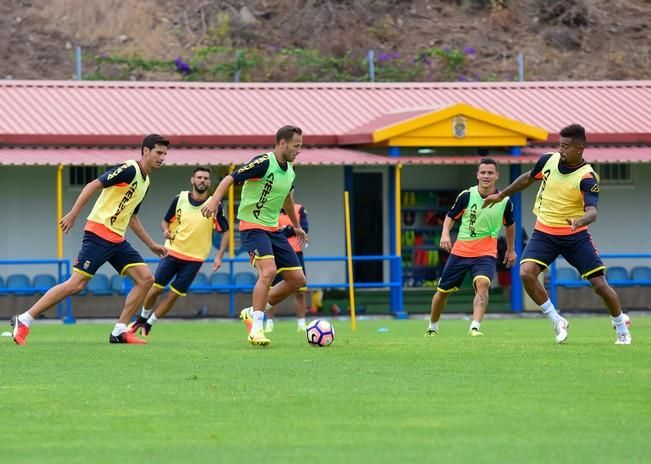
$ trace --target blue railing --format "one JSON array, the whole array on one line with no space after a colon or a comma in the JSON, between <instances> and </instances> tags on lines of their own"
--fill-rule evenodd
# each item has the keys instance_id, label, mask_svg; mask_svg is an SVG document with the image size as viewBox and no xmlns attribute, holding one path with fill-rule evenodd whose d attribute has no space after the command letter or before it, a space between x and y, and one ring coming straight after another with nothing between
<instances>
[{"instance_id":1,"label":"blue railing","mask_svg":"<svg viewBox=\"0 0 651 464\"><path fill-rule=\"evenodd\" d=\"M235 258L224 257L222 267L228 266L229 285L193 285L190 291L221 292L229 294L229 314L232 318L236 315L235 294L252 290L255 285L235 285L235 263L249 263L249 257ZM71 266L69 260L46 259L48 260L0 260L0 265L23 265L58 264L57 283L63 282L69 278ZM354 284L355 288L365 289L370 288L388 288L394 291L400 291L402 284L402 276L398 275L396 281L382 282L359 282ZM399 267L401 257L388 255L367 255L365 256L352 256L353 261L388 261ZM67 323L75 323L71 298L67 298L59 307L58 317ZM0 294L30 294L47 291L49 288L22 287L4 288L0 287ZM307 288L333 288L348 289L349 285L345 280L340 282L309 282ZM304 261L311 262L346 262L347 256L307 256ZM130 279L125 279L123 292L127 293L133 284ZM156 258L149 258L144 260L147 264L157 264L160 260ZM395 312L401 312L403 308L390 308ZM210 266L212 262L212 258L206 261L205 265ZM345 268L341 275L346 276ZM218 272L224 272L221 268Z\"/></svg>"},{"instance_id":2,"label":"blue railing","mask_svg":"<svg viewBox=\"0 0 651 464\"><path fill-rule=\"evenodd\" d=\"M67 280L70 275L70 261L66 259L16 259L12 260L0 260L0 266L33 265L57 265L57 275L56 279L57 283L61 283ZM49 290L49 287L35 287L30 285L29 287L14 287L8 288L0 285L0 295L8 294L25 295L31 295L35 293L44 293ZM67 323L75 323L72 311L71 299L67 297L64 301L58 304L58 318Z\"/></svg>"},{"instance_id":3,"label":"blue railing","mask_svg":"<svg viewBox=\"0 0 651 464\"><path fill-rule=\"evenodd\" d=\"M550 267L550 298L553 304L557 305L557 287L561 286L569 288L578 288L590 285L589 281L582 279L577 280L559 279L557 277L558 271L557 271L556 260ZM603 259L647 259L651 258L651 253L607 253L599 255ZM647 286L651 285L651 280L609 279L608 283L617 286Z\"/></svg>"}]
</instances>

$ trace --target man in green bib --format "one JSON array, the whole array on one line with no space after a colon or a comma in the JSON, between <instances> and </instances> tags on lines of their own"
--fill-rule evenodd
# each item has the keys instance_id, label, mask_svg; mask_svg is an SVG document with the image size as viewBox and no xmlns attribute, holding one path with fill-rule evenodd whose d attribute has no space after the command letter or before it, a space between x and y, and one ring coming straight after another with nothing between
<instances>
[{"instance_id":1,"label":"man in green bib","mask_svg":"<svg viewBox=\"0 0 651 464\"><path fill-rule=\"evenodd\" d=\"M497 192L496 185L499 175L496 162L490 158L481 158L477 173L478 184L460 193L445 218L439 247L451 253L444 268L432 301L430 321L426 336L434 336L438 334L440 316L447 303L449 295L459 289L468 270L472 274L475 293L473 304L473 317L469 332L470 336L481 336L480 325L487 308L490 284L494 276L496 268L497 241L502 225L506 226L507 249L504 260L507 267L511 267L515 263L516 255L514 246L515 232L513 216L513 206L510 199L506 197L492 209L481 209L483 199L489 195ZM456 242L452 245L450 235L451 229L460 217L461 221Z\"/></svg>"},{"instance_id":2,"label":"man in green bib","mask_svg":"<svg viewBox=\"0 0 651 464\"><path fill-rule=\"evenodd\" d=\"M258 278L252 294L252 307L243 309L240 315L249 332L248 341L253 345L265 346L270 343L263 330L264 312L304 286L306 281L299 259L279 226L278 219L281 209L286 210L294 229L298 243L303 246L307 239L307 234L301 227L295 212L294 202L290 193L293 188L295 175L292 165L302 146L302 130L295 126L283 126L277 131L274 151L260 154L221 181L210 200L203 205L202 212L207 217L212 217L226 192L233 183L243 183L240 203L237 216L242 244L248 251L252 263L258 271ZM270 288L277 273L282 273L284 280Z\"/></svg>"}]
</instances>

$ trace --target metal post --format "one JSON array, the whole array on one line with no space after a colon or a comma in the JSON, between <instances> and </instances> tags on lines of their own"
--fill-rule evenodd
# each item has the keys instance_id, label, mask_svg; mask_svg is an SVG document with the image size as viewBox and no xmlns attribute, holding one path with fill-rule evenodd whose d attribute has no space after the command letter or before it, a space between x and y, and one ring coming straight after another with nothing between
<instances>
[{"instance_id":1,"label":"metal post","mask_svg":"<svg viewBox=\"0 0 651 464\"><path fill-rule=\"evenodd\" d=\"M522 234L522 193L517 193L510 197L513 204L513 209L515 225L515 247L518 257L514 265L511 269L511 306L513 312L523 312L523 288L520 279L520 259L522 252L523 235ZM521 174L521 164L510 164L510 182L515 181ZM521 156L521 147L511 147L509 151L512 156Z\"/></svg>"},{"instance_id":2,"label":"metal post","mask_svg":"<svg viewBox=\"0 0 651 464\"><path fill-rule=\"evenodd\" d=\"M82 59L81 48L80 46L76 46L76 80L82 80Z\"/></svg>"},{"instance_id":3,"label":"metal post","mask_svg":"<svg viewBox=\"0 0 651 464\"><path fill-rule=\"evenodd\" d=\"M242 54L241 50L236 50L235 55L235 65L234 82L238 83L239 81L240 83L240 76L241 72L240 67L240 62Z\"/></svg>"},{"instance_id":4,"label":"metal post","mask_svg":"<svg viewBox=\"0 0 651 464\"><path fill-rule=\"evenodd\" d=\"M388 214L389 234L389 254L391 258L389 262L390 268L390 280L393 285L390 288L390 302L391 310L397 319L406 319L407 315L404 311L402 293L402 266L397 238L400 232L397 217L398 211L398 206L397 202L400 196L396 189L400 186L399 172L399 168L395 166L389 166L389 188Z\"/></svg>"},{"instance_id":5,"label":"metal post","mask_svg":"<svg viewBox=\"0 0 651 464\"><path fill-rule=\"evenodd\" d=\"M375 76L374 55L374 50L369 50L368 53L368 57L369 77L369 81L371 82L375 82Z\"/></svg>"},{"instance_id":6,"label":"metal post","mask_svg":"<svg viewBox=\"0 0 651 464\"><path fill-rule=\"evenodd\" d=\"M518 52L517 58L518 68L518 77L520 82L524 82L524 67L523 54L522 52Z\"/></svg>"}]
</instances>

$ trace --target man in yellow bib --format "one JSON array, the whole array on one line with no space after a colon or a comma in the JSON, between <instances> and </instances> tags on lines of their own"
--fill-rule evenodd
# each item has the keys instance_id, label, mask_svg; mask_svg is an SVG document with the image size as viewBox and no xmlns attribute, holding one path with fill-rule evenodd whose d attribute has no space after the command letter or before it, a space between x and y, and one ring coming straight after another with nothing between
<instances>
[{"instance_id":1,"label":"man in yellow bib","mask_svg":"<svg viewBox=\"0 0 651 464\"><path fill-rule=\"evenodd\" d=\"M467 273L472 272L474 293L472 321L468 332L470 336L482 336L480 325L487 308L490 285L496 271L497 241L501 227L505 226L507 241L507 248L503 261L508 268L515 263L514 239L515 235L512 201L506 196L492 210L484 210L480 207L485 197L496 192L496 183L499 177L496 160L489 158L481 158L477 170L477 185L461 192L445 218L440 239L440 247L450 253L437 286L437 290L432 299L430 321L425 337L438 336L440 317L450 295L459 289ZM450 234L455 222L460 218L461 224L453 247Z\"/></svg>"},{"instance_id":2,"label":"man in yellow bib","mask_svg":"<svg viewBox=\"0 0 651 464\"><path fill-rule=\"evenodd\" d=\"M551 320L555 331L557 343L563 343L568 337L569 322L558 313L537 277L561 254L583 277L589 281L597 295L601 297L607 307L616 329L616 345L628 345L632 341L617 293L609 286L604 274L605 268L588 231L588 225L596 221L599 190L598 177L590 165L583 160L583 152L587 142L584 128L576 123L561 129L558 152L543 155L531 171L522 175L502 191L486 198L482 207L494 205L506 196L523 190L537 181L541 181L533 211L537 218L533 233L526 246L521 261L520 276L528 294Z\"/></svg>"},{"instance_id":3,"label":"man in yellow bib","mask_svg":"<svg viewBox=\"0 0 651 464\"><path fill-rule=\"evenodd\" d=\"M230 186L237 182L243 184L238 214L240 235L243 246L248 250L251 261L258 271L258 278L252 294L252 306L242 310L240 315L249 332L248 340L251 345L266 346L271 342L263 332L264 312L284 299L305 285L306 279L299 260L284 234L280 230L278 219L281 209L284 208L290 219L299 244L303 245L307 239L307 234L301 227L296 214L291 192L295 176L292 164L298 155L302 145L302 130L295 126L283 126L277 132L275 138L276 142L274 150L257 156L221 181L210 200L203 206L202 211L206 217L213 217L219 203ZM277 273L282 273L284 280L270 289L273 280Z\"/></svg>"},{"instance_id":4,"label":"man in yellow bib","mask_svg":"<svg viewBox=\"0 0 651 464\"><path fill-rule=\"evenodd\" d=\"M28 311L12 318L13 338L17 344L24 345L34 319L66 298L82 291L99 268L107 261L122 275L128 275L134 282L134 286L127 296L122 312L109 338L109 343L145 344L146 342L127 331L127 325L133 315L142 304L153 282L153 276L140 255L124 238L128 226L153 253L163 257L168 253L163 246L155 243L143 227L137 214L150 185L149 174L163 164L169 144L168 140L157 134L150 134L142 141L140 161L130 160L106 173L86 185L78 197L70 212L61 219L60 225L65 234L71 230L79 213L95 192L102 191L87 219L81 249L74 263L73 272L68 280L48 290Z\"/></svg>"},{"instance_id":5,"label":"man in yellow bib","mask_svg":"<svg viewBox=\"0 0 651 464\"><path fill-rule=\"evenodd\" d=\"M212 270L215 271L221 267L223 256L228 245L228 225L220 203L215 219L203 217L201 206L209 199L208 192L211 184L210 169L206 167L196 167L190 180L192 191L181 191L174 199L161 223L163 234L166 240L165 244L168 254L159 264L155 273L154 283L146 297L140 316L129 326L129 330L134 333L141 329L142 335L148 336L154 324L168 313L180 296L186 296L189 288L209 254L212 246L212 234L215 229L222 233L221 243L213 263ZM154 311L154 307L158 298L169 283L170 291Z\"/></svg>"}]
</instances>

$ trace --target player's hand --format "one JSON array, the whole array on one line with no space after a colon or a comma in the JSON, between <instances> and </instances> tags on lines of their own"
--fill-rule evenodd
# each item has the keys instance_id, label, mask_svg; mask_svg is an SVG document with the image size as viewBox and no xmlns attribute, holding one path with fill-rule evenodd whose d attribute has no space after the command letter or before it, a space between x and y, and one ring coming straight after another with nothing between
<instances>
[{"instance_id":1,"label":"player's hand","mask_svg":"<svg viewBox=\"0 0 651 464\"><path fill-rule=\"evenodd\" d=\"M151 251L156 255L162 258L163 257L167 256L168 252L166 248L164 246L154 243L150 248Z\"/></svg>"},{"instance_id":2,"label":"player's hand","mask_svg":"<svg viewBox=\"0 0 651 464\"><path fill-rule=\"evenodd\" d=\"M505 264L507 268L510 268L515 264L517 257L515 250L507 250L505 256L503 263Z\"/></svg>"},{"instance_id":3,"label":"player's hand","mask_svg":"<svg viewBox=\"0 0 651 464\"><path fill-rule=\"evenodd\" d=\"M164 240L165 239L170 239L172 238L172 234L171 234L169 229L166 229L163 233Z\"/></svg>"},{"instance_id":4,"label":"player's hand","mask_svg":"<svg viewBox=\"0 0 651 464\"><path fill-rule=\"evenodd\" d=\"M218 204L213 206L212 204L208 204L208 202L207 201L201 209L201 211L204 217L209 218L214 217L218 207Z\"/></svg>"},{"instance_id":5,"label":"player's hand","mask_svg":"<svg viewBox=\"0 0 651 464\"><path fill-rule=\"evenodd\" d=\"M489 195L483 200L482 209L488 207L492 207L493 205L502 201L501 193L495 193L490 195Z\"/></svg>"},{"instance_id":6,"label":"player's hand","mask_svg":"<svg viewBox=\"0 0 651 464\"><path fill-rule=\"evenodd\" d=\"M218 255L216 255L212 266L212 272L214 272L218 270L221 267L222 263L222 257L221 257Z\"/></svg>"},{"instance_id":7,"label":"player's hand","mask_svg":"<svg viewBox=\"0 0 651 464\"><path fill-rule=\"evenodd\" d=\"M569 219L570 218L566 219L567 224L570 226L572 231L577 230L575 229L581 226L578 224L578 220L573 218Z\"/></svg>"},{"instance_id":8,"label":"player's hand","mask_svg":"<svg viewBox=\"0 0 651 464\"><path fill-rule=\"evenodd\" d=\"M449 234L442 234L439 246L442 249L448 252L450 252L452 248L451 240Z\"/></svg>"},{"instance_id":9,"label":"player's hand","mask_svg":"<svg viewBox=\"0 0 651 464\"><path fill-rule=\"evenodd\" d=\"M61 228L64 233L68 233L72 228L74 225L76 219L76 215L71 212L69 212L69 213L62 217L62 218L59 223L59 224Z\"/></svg>"},{"instance_id":10,"label":"player's hand","mask_svg":"<svg viewBox=\"0 0 651 464\"><path fill-rule=\"evenodd\" d=\"M308 237L306 232L300 227L297 227L293 229L299 246L302 247L308 242Z\"/></svg>"}]
</instances>

